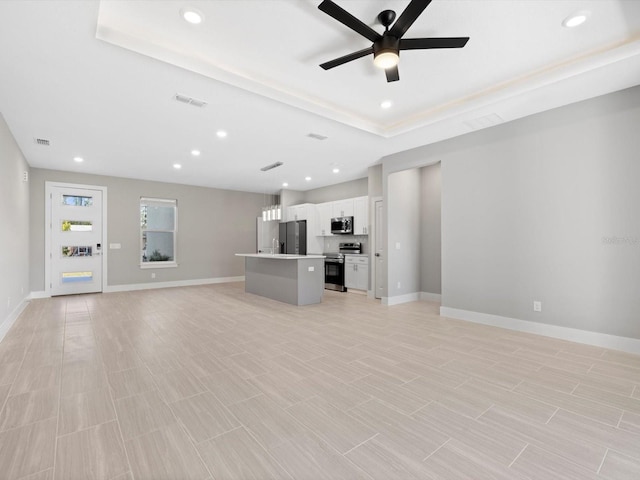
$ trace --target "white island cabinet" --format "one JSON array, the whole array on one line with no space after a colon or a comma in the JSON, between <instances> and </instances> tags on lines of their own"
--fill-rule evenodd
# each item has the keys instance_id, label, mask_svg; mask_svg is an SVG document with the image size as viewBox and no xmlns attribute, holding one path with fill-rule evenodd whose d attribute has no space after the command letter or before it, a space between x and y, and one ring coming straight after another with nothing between
<instances>
[{"instance_id":1,"label":"white island cabinet","mask_svg":"<svg viewBox=\"0 0 640 480\"><path fill-rule=\"evenodd\" d=\"M258 295L294 305L307 305L320 303L324 292L324 255L267 254L235 254L245 258L245 292Z\"/></svg>"}]
</instances>

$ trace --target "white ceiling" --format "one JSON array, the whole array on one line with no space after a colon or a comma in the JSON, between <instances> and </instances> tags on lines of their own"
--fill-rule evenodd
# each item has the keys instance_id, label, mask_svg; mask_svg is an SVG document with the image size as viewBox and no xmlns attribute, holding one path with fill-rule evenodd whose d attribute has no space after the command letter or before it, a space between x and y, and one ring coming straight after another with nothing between
<instances>
[{"instance_id":1,"label":"white ceiling","mask_svg":"<svg viewBox=\"0 0 640 480\"><path fill-rule=\"evenodd\" d=\"M276 192L286 180L292 189L305 190L366 176L366 169L384 156L566 104L640 84L640 0L434 0L404 37L470 36L466 48L401 52L400 81L388 84L369 56L325 72L318 64L371 45L366 40L317 9L320 0L109 1L2 1L0 7L0 109L31 166L259 192ZM390 8L400 14L409 0L335 0L339 5L381 32L375 20L379 11ZM569 30L561 25L567 15L583 10L592 13L584 25ZM205 21L196 27L181 20L180 9L193 6L204 14ZM176 92L208 102L202 109L174 101ZM266 173L259 169L278 160L285 165ZM34 138L50 139L50 147L35 145ZM329 137L321 142L306 136L312 132ZM381 100L393 101L389 110L380 109ZM223 128L229 136L220 140L214 133ZM73 163L74 155L86 158L82 164ZM193 148L203 152L198 158L189 154ZM179 172L171 165L181 163ZM337 165L340 174L330 172Z\"/></svg>"}]
</instances>

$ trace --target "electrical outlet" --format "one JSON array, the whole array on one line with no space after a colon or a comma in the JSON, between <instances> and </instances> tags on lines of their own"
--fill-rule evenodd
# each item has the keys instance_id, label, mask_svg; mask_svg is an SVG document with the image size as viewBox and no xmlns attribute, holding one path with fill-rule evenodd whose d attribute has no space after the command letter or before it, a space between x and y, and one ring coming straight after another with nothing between
<instances>
[{"instance_id":1,"label":"electrical outlet","mask_svg":"<svg viewBox=\"0 0 640 480\"><path fill-rule=\"evenodd\" d=\"M541 303L540 301L534 301L533 304L533 310L536 312L541 312L542 308Z\"/></svg>"},{"instance_id":2,"label":"electrical outlet","mask_svg":"<svg viewBox=\"0 0 640 480\"><path fill-rule=\"evenodd\" d=\"M7 302L7 307L10 308L11 304L11 299L12 298L8 297Z\"/></svg>"},{"instance_id":3,"label":"electrical outlet","mask_svg":"<svg viewBox=\"0 0 640 480\"><path fill-rule=\"evenodd\" d=\"M154 279L156 278L156 274L155 273L151 273L151 278Z\"/></svg>"},{"instance_id":4,"label":"electrical outlet","mask_svg":"<svg viewBox=\"0 0 640 480\"><path fill-rule=\"evenodd\" d=\"M401 283L399 280L397 283L397 288L400 289L401 287Z\"/></svg>"}]
</instances>

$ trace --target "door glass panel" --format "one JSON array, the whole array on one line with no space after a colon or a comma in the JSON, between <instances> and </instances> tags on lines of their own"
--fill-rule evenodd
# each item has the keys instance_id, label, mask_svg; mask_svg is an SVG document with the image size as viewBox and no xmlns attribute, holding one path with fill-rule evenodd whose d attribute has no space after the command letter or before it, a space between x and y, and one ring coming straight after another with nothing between
<instances>
[{"instance_id":1,"label":"door glass panel","mask_svg":"<svg viewBox=\"0 0 640 480\"><path fill-rule=\"evenodd\" d=\"M62 231L82 232L93 231L93 226L91 221L64 220L62 222Z\"/></svg>"},{"instance_id":2,"label":"door glass panel","mask_svg":"<svg viewBox=\"0 0 640 480\"><path fill-rule=\"evenodd\" d=\"M62 257L88 257L92 256L92 246L62 246Z\"/></svg>"},{"instance_id":3,"label":"door glass panel","mask_svg":"<svg viewBox=\"0 0 640 480\"><path fill-rule=\"evenodd\" d=\"M66 206L77 206L88 207L93 205L93 197L87 196L66 195L62 195L62 204Z\"/></svg>"},{"instance_id":4,"label":"door glass panel","mask_svg":"<svg viewBox=\"0 0 640 480\"><path fill-rule=\"evenodd\" d=\"M142 258L143 262L173 261L174 243L174 232L151 232L147 231L142 233L143 249L143 254Z\"/></svg>"},{"instance_id":5,"label":"door glass panel","mask_svg":"<svg viewBox=\"0 0 640 480\"><path fill-rule=\"evenodd\" d=\"M62 273L62 283L72 283L89 282L93 280L93 272L87 271L82 271L80 272L66 272Z\"/></svg>"}]
</instances>

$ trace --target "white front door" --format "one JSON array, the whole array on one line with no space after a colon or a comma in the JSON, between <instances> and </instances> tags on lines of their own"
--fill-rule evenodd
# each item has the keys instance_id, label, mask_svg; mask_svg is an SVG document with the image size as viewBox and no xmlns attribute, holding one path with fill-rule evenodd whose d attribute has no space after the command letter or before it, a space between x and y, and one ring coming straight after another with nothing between
<instances>
[{"instance_id":1,"label":"white front door","mask_svg":"<svg viewBox=\"0 0 640 480\"><path fill-rule=\"evenodd\" d=\"M383 256L384 252L383 229L383 201L376 201L375 206L375 279L374 294L375 298L382 298L384 295L384 271Z\"/></svg>"},{"instance_id":2,"label":"white front door","mask_svg":"<svg viewBox=\"0 0 640 480\"><path fill-rule=\"evenodd\" d=\"M102 292L103 248L103 193L101 189L81 188L47 185L47 197L49 213L50 245L49 256L48 281L51 295L61 295Z\"/></svg>"}]
</instances>

